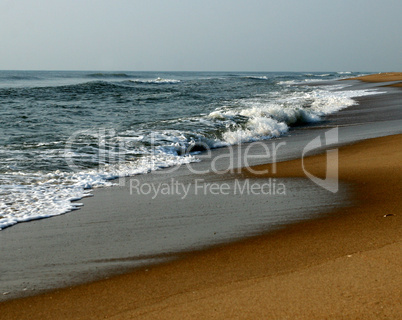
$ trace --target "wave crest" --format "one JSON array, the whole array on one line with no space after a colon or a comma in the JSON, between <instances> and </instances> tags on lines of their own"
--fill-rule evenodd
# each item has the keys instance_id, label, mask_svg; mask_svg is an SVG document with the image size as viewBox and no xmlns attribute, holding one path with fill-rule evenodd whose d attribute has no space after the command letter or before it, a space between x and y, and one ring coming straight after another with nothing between
<instances>
[{"instance_id":1,"label":"wave crest","mask_svg":"<svg viewBox=\"0 0 402 320\"><path fill-rule=\"evenodd\" d=\"M172 79L164 79L159 77L155 79L138 79L130 80L128 81L132 83L145 84L174 84L182 82L180 80Z\"/></svg>"}]
</instances>

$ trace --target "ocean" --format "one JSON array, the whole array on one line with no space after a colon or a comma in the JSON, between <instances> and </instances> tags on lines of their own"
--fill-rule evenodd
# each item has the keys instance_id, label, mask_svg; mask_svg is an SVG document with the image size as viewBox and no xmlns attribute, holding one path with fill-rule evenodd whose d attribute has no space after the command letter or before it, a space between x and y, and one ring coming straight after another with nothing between
<instances>
[{"instance_id":1,"label":"ocean","mask_svg":"<svg viewBox=\"0 0 402 320\"><path fill-rule=\"evenodd\" d=\"M376 93L370 90L340 90L348 84L341 82L334 84L334 80L361 75L363 73L341 72L314 73L230 72L126 72L50 71L0 71L0 230L18 223L60 215L81 207L79 200L90 195L93 188L112 187L116 184L115 178L138 175L186 163L201 161L199 155L208 148L212 150L227 146L279 137L288 134L290 130L320 123L326 116L355 104L353 98ZM310 86L318 81L321 85Z\"/></svg>"}]
</instances>

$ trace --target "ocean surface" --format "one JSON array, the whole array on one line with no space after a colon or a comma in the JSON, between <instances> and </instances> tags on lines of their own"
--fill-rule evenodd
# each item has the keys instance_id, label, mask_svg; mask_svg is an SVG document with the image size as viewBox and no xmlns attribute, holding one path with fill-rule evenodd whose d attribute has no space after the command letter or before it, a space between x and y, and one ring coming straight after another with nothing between
<instances>
[{"instance_id":1,"label":"ocean surface","mask_svg":"<svg viewBox=\"0 0 402 320\"><path fill-rule=\"evenodd\" d=\"M355 104L354 97L376 93L369 90L339 90L347 85L341 82L324 86L330 81L362 74L346 72L310 73L164 72L92 72L0 71L0 230L22 222L59 215L80 208L79 199L90 195L91 189L114 186L116 177L137 175L185 163L200 161L197 157L202 151L241 143L268 139L285 135L293 128L320 122L325 116ZM318 81L323 85L315 86L308 85Z\"/></svg>"}]
</instances>

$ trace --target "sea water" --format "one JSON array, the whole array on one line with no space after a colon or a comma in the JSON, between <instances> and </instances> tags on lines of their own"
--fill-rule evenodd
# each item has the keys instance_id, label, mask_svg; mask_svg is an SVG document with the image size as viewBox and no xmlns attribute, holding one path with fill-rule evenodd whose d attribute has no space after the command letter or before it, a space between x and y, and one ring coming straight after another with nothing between
<instances>
[{"instance_id":1,"label":"sea water","mask_svg":"<svg viewBox=\"0 0 402 320\"><path fill-rule=\"evenodd\" d=\"M335 86L333 80L360 75L352 72L310 73L229 72L104 72L42 71L0 71L0 230L18 223L62 214L78 208L80 204L74 201L90 195L91 189L114 186L115 178L142 174L172 166L199 161L199 155L203 150L274 138L287 134L291 128L319 122L327 115L357 103L352 98L375 93L369 90L338 90L347 85L339 81ZM313 86L309 84L318 81L323 85Z\"/></svg>"}]
</instances>

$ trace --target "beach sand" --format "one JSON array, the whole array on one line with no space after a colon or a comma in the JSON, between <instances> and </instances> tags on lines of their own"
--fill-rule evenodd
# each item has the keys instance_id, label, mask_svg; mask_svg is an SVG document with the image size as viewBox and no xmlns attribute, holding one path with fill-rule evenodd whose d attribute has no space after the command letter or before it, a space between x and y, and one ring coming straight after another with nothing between
<instances>
[{"instance_id":1,"label":"beach sand","mask_svg":"<svg viewBox=\"0 0 402 320\"><path fill-rule=\"evenodd\" d=\"M358 77L346 79L347 80L358 80L366 82L389 82L398 81L398 83L391 84L390 86L401 87L402 87L402 72L388 72L386 73L372 74L365 76Z\"/></svg>"},{"instance_id":2,"label":"beach sand","mask_svg":"<svg viewBox=\"0 0 402 320\"><path fill-rule=\"evenodd\" d=\"M92 283L64 289L37 296L9 301L0 304L0 319L272 319L399 319L402 312L401 300L402 272L401 184L402 134L359 142L339 149L339 175L341 180L352 185L354 204L346 208L336 210L318 219L298 223L268 234L198 252L188 253L183 259L138 270L131 273ZM303 177L300 159L277 164L277 177ZM323 176L326 154L305 158L305 166L312 173ZM270 165L264 165L254 169L270 168ZM251 176L245 170L242 177Z\"/></svg>"}]
</instances>

